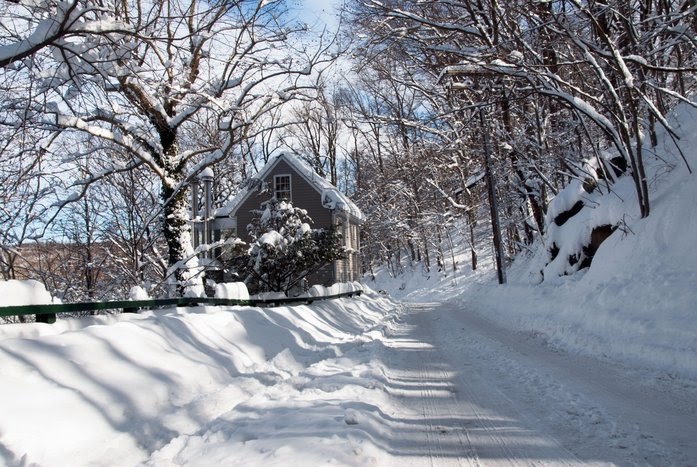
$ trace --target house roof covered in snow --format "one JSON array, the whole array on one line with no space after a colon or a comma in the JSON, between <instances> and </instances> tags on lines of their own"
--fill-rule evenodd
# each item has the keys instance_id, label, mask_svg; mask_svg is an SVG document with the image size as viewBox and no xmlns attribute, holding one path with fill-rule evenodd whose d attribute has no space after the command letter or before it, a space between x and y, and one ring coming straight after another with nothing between
<instances>
[{"instance_id":1,"label":"house roof covered in snow","mask_svg":"<svg viewBox=\"0 0 697 467\"><path fill-rule=\"evenodd\" d=\"M321 198L323 206L328 209L342 212L351 216L361 223L365 218L360 209L344 194L339 191L335 186L315 172L310 166L297 156L287 153L281 153L269 161L252 179L260 181L265 179L280 161L284 161L290 166L313 187ZM251 183L248 188L243 190L239 193L223 207L216 211L216 217L221 217L233 215L246 199L257 190L258 184Z\"/></svg>"}]
</instances>

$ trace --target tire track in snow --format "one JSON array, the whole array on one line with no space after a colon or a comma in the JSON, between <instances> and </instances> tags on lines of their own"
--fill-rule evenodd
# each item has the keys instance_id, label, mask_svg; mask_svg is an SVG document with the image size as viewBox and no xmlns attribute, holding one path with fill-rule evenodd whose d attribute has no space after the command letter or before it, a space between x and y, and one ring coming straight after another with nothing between
<instances>
[{"instance_id":1,"label":"tire track in snow","mask_svg":"<svg viewBox=\"0 0 697 467\"><path fill-rule=\"evenodd\" d=\"M411 309L402 307L399 317L393 321L382 341L384 346L379 358L384 364L384 388L391 398L392 412L401 420L410 427L410 438L405 449L397 450L394 454L396 466L420 466L479 465L476 456L465 429L459 422L455 392L447 370L441 367L441 363L434 355L434 349L428 344L413 338L414 329L410 322Z\"/></svg>"},{"instance_id":2,"label":"tire track in snow","mask_svg":"<svg viewBox=\"0 0 697 467\"><path fill-rule=\"evenodd\" d=\"M450 426L434 422L439 418L455 418L456 414L452 410L443 408L456 403L452 388L448 388L448 394L444 395L436 393L431 387L426 386L421 391L421 397L423 401L422 410L423 418L426 422L426 439L429 457L431 465L442 465L442 462L448 458L448 443L458 447L458 451L474 462L469 462L468 465L476 465L476 455L473 450L465 429L458 424ZM429 361L421 360L419 370L420 380L427 381L433 377L433 365ZM448 380L447 374L441 370L436 372L436 378L444 381ZM445 401L439 404L435 402L444 397ZM462 465L458 460L458 465Z\"/></svg>"},{"instance_id":3,"label":"tire track in snow","mask_svg":"<svg viewBox=\"0 0 697 467\"><path fill-rule=\"evenodd\" d=\"M456 387L467 394L460 398L474 401L491 413L507 414L523 428L539 433L551 440L563 451L574 453L563 461L576 464L575 455L586 463L603 464L694 465L697 458L697 426L694 422L697 406L689 389L663 382L651 382L651 376L638 369L631 370L590 358L564 353L550 347L538 337L506 330L478 315L462 309L455 302L414 307L424 312L414 315L423 331L420 335L442 350L441 355L457 373ZM507 445L516 452L515 443Z\"/></svg>"},{"instance_id":4,"label":"tire track in snow","mask_svg":"<svg viewBox=\"0 0 697 467\"><path fill-rule=\"evenodd\" d=\"M557 465L573 465L579 463L575 456L549 435L538 431L536 425L526 424L503 393L492 388L492 381L479 377L477 365L468 365L468 374L458 373L433 337L432 321L436 310L434 306L412 305L404 308L400 318L385 339L385 371L392 384L385 385L397 406L402 406L402 412L418 414L422 420L413 422L416 427L421 426L422 434L414 439L414 443L422 443L421 447L413 447L414 452L423 451L423 456L406 459L408 465L539 465L553 463ZM465 353L461 359L470 359Z\"/></svg>"}]
</instances>

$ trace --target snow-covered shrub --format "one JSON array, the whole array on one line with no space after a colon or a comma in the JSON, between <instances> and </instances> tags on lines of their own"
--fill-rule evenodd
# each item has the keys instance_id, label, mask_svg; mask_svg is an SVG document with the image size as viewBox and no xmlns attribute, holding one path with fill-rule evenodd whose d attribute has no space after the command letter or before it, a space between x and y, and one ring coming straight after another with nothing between
<instances>
[{"instance_id":1,"label":"snow-covered shrub","mask_svg":"<svg viewBox=\"0 0 697 467\"><path fill-rule=\"evenodd\" d=\"M132 286L129 291L129 300L137 301L138 300L149 300L150 297L146 290L141 286Z\"/></svg>"},{"instance_id":2,"label":"snow-covered shrub","mask_svg":"<svg viewBox=\"0 0 697 467\"><path fill-rule=\"evenodd\" d=\"M280 300L288 298L284 292L275 292L272 291L268 292L263 292L256 294L252 296L253 299L271 301L275 300L280 299Z\"/></svg>"},{"instance_id":3,"label":"snow-covered shrub","mask_svg":"<svg viewBox=\"0 0 697 467\"><path fill-rule=\"evenodd\" d=\"M326 287L321 285L314 285L307 291L307 295L310 297L324 297L329 295L329 294Z\"/></svg>"},{"instance_id":4,"label":"snow-covered shrub","mask_svg":"<svg viewBox=\"0 0 697 467\"><path fill-rule=\"evenodd\" d=\"M300 286L307 277L329 263L339 259L344 259L346 254L345 250L341 243L341 235L335 228L321 229L311 229L312 220L306 210L294 207L290 202L282 201L273 198L265 203L264 209L256 211L256 215L247 229L253 240L247 251L238 248L238 254L232 260L231 266L246 283L251 293L256 294L264 292L288 292Z\"/></svg>"},{"instance_id":5,"label":"snow-covered shrub","mask_svg":"<svg viewBox=\"0 0 697 467\"><path fill-rule=\"evenodd\" d=\"M363 286L357 282L348 282L346 283L337 283L327 287L320 285L314 285L308 290L307 295L310 297L325 297L329 296L363 291Z\"/></svg>"},{"instance_id":6,"label":"snow-covered shrub","mask_svg":"<svg viewBox=\"0 0 697 467\"><path fill-rule=\"evenodd\" d=\"M42 283L32 279L22 280L14 280L0 281L0 306L14 306L37 305L60 303L59 299L53 298ZM37 315L35 320L45 322L53 322L53 318L47 318L51 315ZM0 318L0 322L13 322L15 318ZM24 321L25 317L21 316L19 321Z\"/></svg>"},{"instance_id":7,"label":"snow-covered shrub","mask_svg":"<svg viewBox=\"0 0 697 467\"><path fill-rule=\"evenodd\" d=\"M236 300L249 300L250 296L248 290L246 286L243 282L234 282L232 283L219 283L215 285L215 298L227 299Z\"/></svg>"},{"instance_id":8,"label":"snow-covered shrub","mask_svg":"<svg viewBox=\"0 0 697 467\"><path fill-rule=\"evenodd\" d=\"M343 294L352 293L363 290L362 286L356 282L346 282L344 283L336 283L326 289L327 291L327 295L338 295Z\"/></svg>"},{"instance_id":9,"label":"snow-covered shrub","mask_svg":"<svg viewBox=\"0 0 697 467\"><path fill-rule=\"evenodd\" d=\"M336 283L331 285L331 286L327 288L328 294L329 295L339 295L337 294L345 293L346 289L345 284L343 283Z\"/></svg>"}]
</instances>

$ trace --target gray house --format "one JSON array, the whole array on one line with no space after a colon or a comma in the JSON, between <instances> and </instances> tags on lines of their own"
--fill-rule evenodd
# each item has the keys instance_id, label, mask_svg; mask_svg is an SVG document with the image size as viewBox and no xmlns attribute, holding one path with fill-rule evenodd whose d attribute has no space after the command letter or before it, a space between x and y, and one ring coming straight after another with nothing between
<instances>
[{"instance_id":1,"label":"gray house","mask_svg":"<svg viewBox=\"0 0 697 467\"><path fill-rule=\"evenodd\" d=\"M267 163L254 178L259 182L240 193L226 205L203 217L210 219L204 230L201 225L194 227L194 243L204 243L201 238L216 240L222 237L238 237L249 244L251 240L247 232L247 226L253 218L253 210L259 210L262 204L274 196L278 199L291 201L293 206L305 209L314 222L312 228L321 228L339 224L348 254L346 260L340 260L324 268L308 279L310 284L329 285L336 282L358 281L360 276L359 244L359 230L364 218L359 208L333 185L313 171L305 162L293 155L284 153L276 156ZM209 259L209 265L214 266L215 260Z\"/></svg>"}]
</instances>

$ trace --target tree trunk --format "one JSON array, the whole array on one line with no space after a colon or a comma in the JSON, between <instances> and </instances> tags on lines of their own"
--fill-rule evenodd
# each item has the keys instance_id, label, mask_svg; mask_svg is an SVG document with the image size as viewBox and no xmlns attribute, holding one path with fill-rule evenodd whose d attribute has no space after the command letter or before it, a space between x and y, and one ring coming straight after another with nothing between
<instances>
[{"instance_id":1,"label":"tree trunk","mask_svg":"<svg viewBox=\"0 0 697 467\"><path fill-rule=\"evenodd\" d=\"M506 283L503 247L498 211L498 204L496 196L495 184L490 164L490 146L488 130L485 124L483 107L479 111L480 122L484 138L484 159L487 187L492 227L496 261L497 274L499 284Z\"/></svg>"},{"instance_id":2,"label":"tree trunk","mask_svg":"<svg viewBox=\"0 0 697 467\"><path fill-rule=\"evenodd\" d=\"M204 293L198 259L194 253L191 236L189 218L189 207L186 192L182 185L184 178L184 166L176 162L178 158L178 147L176 143L176 131L170 128L160 133L164 153L162 166L166 169L161 192L164 219L163 223L165 240L167 245L168 255L169 276L175 280L176 294L200 296Z\"/></svg>"},{"instance_id":3,"label":"tree trunk","mask_svg":"<svg viewBox=\"0 0 697 467\"><path fill-rule=\"evenodd\" d=\"M177 192L176 187L169 185L163 185L162 191L162 195L164 218L164 233L167 246L168 256L168 264L177 282L177 291L182 293L186 279L184 273L184 262L186 258L186 250L183 240L190 240L190 236L189 227L184 217L187 210L185 193L181 190Z\"/></svg>"}]
</instances>

